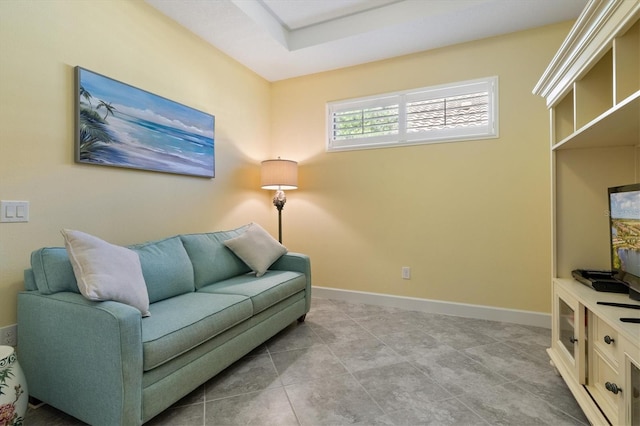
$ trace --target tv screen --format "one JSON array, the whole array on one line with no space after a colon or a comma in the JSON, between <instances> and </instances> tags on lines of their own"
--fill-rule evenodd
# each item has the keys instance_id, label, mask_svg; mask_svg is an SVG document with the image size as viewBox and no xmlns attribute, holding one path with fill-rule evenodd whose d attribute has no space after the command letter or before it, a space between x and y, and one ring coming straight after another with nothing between
<instances>
[{"instance_id":1,"label":"tv screen","mask_svg":"<svg viewBox=\"0 0 640 426\"><path fill-rule=\"evenodd\" d=\"M616 278L624 282L629 286L630 298L640 301L640 184L621 186L608 188L609 200L609 205L611 257L612 270L616 271Z\"/></svg>"}]
</instances>

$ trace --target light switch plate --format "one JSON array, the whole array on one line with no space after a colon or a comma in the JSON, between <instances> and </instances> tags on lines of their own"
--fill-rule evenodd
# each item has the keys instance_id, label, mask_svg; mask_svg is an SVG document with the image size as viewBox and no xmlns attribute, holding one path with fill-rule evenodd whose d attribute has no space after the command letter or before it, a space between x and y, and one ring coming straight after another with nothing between
<instances>
[{"instance_id":1,"label":"light switch plate","mask_svg":"<svg viewBox=\"0 0 640 426\"><path fill-rule=\"evenodd\" d=\"M2 200L0 203L0 222L29 222L29 201L18 201Z\"/></svg>"}]
</instances>

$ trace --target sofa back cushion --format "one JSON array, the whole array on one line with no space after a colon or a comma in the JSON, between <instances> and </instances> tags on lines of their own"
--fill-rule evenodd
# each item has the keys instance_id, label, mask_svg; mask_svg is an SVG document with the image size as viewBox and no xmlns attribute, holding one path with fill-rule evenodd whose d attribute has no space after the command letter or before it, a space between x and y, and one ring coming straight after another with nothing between
<instances>
[{"instance_id":1,"label":"sofa back cushion","mask_svg":"<svg viewBox=\"0 0 640 426\"><path fill-rule=\"evenodd\" d=\"M199 234L180 235L180 237L189 256L193 265L195 285L197 290L207 285L250 272L250 268L230 250L223 243L223 241L239 236L246 230L247 225L234 230Z\"/></svg>"},{"instance_id":2,"label":"sofa back cushion","mask_svg":"<svg viewBox=\"0 0 640 426\"><path fill-rule=\"evenodd\" d=\"M46 247L34 251L31 255L31 266L33 274L38 290L43 294L53 294L59 292L68 291L80 293L73 270L65 247Z\"/></svg>"},{"instance_id":3,"label":"sofa back cushion","mask_svg":"<svg viewBox=\"0 0 640 426\"><path fill-rule=\"evenodd\" d=\"M168 239L134 245L128 247L139 255L142 271L147 288L150 303L188 292L194 291L194 269L180 238L176 236ZM70 260L66 249L62 247L46 247L34 251L31 255L31 269L37 289L44 294L52 294L65 291L80 293Z\"/></svg>"},{"instance_id":4,"label":"sofa back cushion","mask_svg":"<svg viewBox=\"0 0 640 426\"><path fill-rule=\"evenodd\" d=\"M180 238L176 236L162 240L127 246L139 255L142 271L146 284L150 303L152 303L182 294L194 291L194 274L193 267Z\"/></svg>"}]
</instances>

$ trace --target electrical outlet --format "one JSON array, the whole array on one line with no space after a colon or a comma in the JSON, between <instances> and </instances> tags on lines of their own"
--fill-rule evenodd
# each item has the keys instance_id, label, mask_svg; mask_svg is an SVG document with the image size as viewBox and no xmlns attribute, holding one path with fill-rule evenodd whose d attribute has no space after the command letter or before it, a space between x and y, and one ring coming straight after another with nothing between
<instances>
[{"instance_id":1,"label":"electrical outlet","mask_svg":"<svg viewBox=\"0 0 640 426\"><path fill-rule=\"evenodd\" d=\"M10 325L0 328L0 345L13 346L17 346L17 324Z\"/></svg>"},{"instance_id":2,"label":"electrical outlet","mask_svg":"<svg viewBox=\"0 0 640 426\"><path fill-rule=\"evenodd\" d=\"M411 277L411 272L410 267L406 266L402 267L402 279L409 280Z\"/></svg>"}]
</instances>

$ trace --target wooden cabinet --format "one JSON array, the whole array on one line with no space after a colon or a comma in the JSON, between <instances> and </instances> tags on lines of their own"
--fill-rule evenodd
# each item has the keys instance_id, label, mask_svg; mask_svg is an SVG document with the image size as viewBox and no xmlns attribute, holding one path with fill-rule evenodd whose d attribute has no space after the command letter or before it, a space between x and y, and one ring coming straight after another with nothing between
<instances>
[{"instance_id":1,"label":"wooden cabinet","mask_svg":"<svg viewBox=\"0 0 640 426\"><path fill-rule=\"evenodd\" d=\"M637 316L639 311L598 305L597 301L635 302L624 295L597 292L573 280L570 272L575 269L610 269L608 205L607 188L640 182L640 0L592 0L587 5L535 88L534 93L544 97L550 112L550 136L549 147L552 176L552 269L553 273L552 340L548 353L590 421L595 424L627 424L640 425L639 403L640 393L640 324L621 323L619 317Z\"/></svg>"},{"instance_id":2,"label":"wooden cabinet","mask_svg":"<svg viewBox=\"0 0 640 426\"><path fill-rule=\"evenodd\" d=\"M597 292L572 279L553 279L553 298L554 304L552 334L552 344L548 351L551 361L565 381L589 420L596 425L640 425L640 324L620 322L621 317L640 318L640 311L598 304L597 302L636 303L623 294Z\"/></svg>"}]
</instances>

